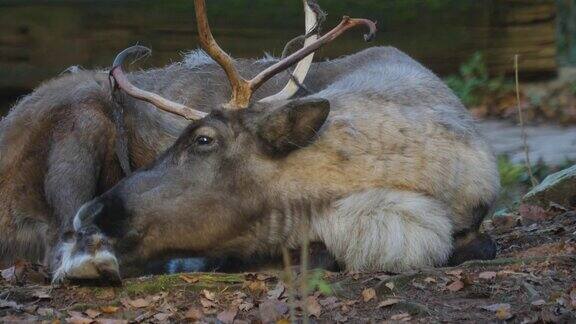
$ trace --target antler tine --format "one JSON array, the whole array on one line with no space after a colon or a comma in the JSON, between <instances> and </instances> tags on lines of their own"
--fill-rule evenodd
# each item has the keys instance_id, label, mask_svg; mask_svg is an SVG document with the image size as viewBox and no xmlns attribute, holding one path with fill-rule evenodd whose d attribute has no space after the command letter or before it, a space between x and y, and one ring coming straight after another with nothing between
<instances>
[{"instance_id":1,"label":"antler tine","mask_svg":"<svg viewBox=\"0 0 576 324\"><path fill-rule=\"evenodd\" d=\"M261 99L260 102L268 102L288 99L298 92L308 73L313 61L315 52L313 52L303 59L299 61L291 75L291 77L285 86L281 91L274 95ZM320 19L321 20L320 16L324 17L324 14L315 0L302 0L304 5L305 19L305 39L303 47L309 46L312 43L318 39Z\"/></svg>"},{"instance_id":2,"label":"antler tine","mask_svg":"<svg viewBox=\"0 0 576 324\"><path fill-rule=\"evenodd\" d=\"M204 0L195 0L194 2L200 43L202 47L208 54L212 58L224 69L232 89L232 97L230 101L227 105L228 108L237 109L245 108L248 106L252 93L248 81L242 78L234 65L231 57L225 52L219 46L212 35L208 20L206 6Z\"/></svg>"},{"instance_id":3,"label":"antler tine","mask_svg":"<svg viewBox=\"0 0 576 324\"><path fill-rule=\"evenodd\" d=\"M160 109L183 117L190 120L200 119L206 116L207 114L201 111L196 110L175 102L169 100L151 92L143 90L133 85L126 76L122 68L123 63L129 56L136 55L140 56L150 54L151 50L143 46L136 45L128 48L119 53L114 60L112 69L110 71L110 75L115 81L117 87L121 89L129 95L133 97L150 103Z\"/></svg>"},{"instance_id":4,"label":"antler tine","mask_svg":"<svg viewBox=\"0 0 576 324\"><path fill-rule=\"evenodd\" d=\"M363 25L369 27L369 33L364 35L364 39L367 41L372 41L377 30L375 23L367 19L357 19L344 16L340 24L329 32L314 42L292 54L284 59L269 67L260 73L255 77L249 81L249 86L252 92L257 89L265 82L280 72L295 64L303 58L327 44L331 42L349 29L354 27Z\"/></svg>"}]
</instances>

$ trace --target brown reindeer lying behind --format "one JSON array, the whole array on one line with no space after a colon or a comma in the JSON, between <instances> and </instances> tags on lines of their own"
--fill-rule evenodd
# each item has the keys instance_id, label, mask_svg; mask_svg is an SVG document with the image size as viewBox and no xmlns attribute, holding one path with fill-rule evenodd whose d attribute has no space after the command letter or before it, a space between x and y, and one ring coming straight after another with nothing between
<instances>
[{"instance_id":1,"label":"brown reindeer lying behind","mask_svg":"<svg viewBox=\"0 0 576 324\"><path fill-rule=\"evenodd\" d=\"M43 262L55 269L60 266L62 247L76 239L71 223L80 206L109 189L133 170L151 164L157 156L171 146L191 121L178 115L160 110L149 104L120 94L112 98L108 71L81 71L65 74L43 84L32 93L20 100L0 122L0 266L9 266L17 257ZM186 56L184 61L162 68L128 74L128 79L140 88L155 92L174 101L202 110L223 103L229 92L226 75L216 62L200 50ZM292 82L290 75L278 75L259 90L255 97L289 97L296 91L306 72L311 68L311 75L318 74L319 68L311 64L311 55L296 66ZM312 0L304 1L306 17L306 44L316 40L319 8ZM236 67L244 75L254 75L277 62L276 58L236 60Z\"/></svg>"},{"instance_id":2,"label":"brown reindeer lying behind","mask_svg":"<svg viewBox=\"0 0 576 324\"><path fill-rule=\"evenodd\" d=\"M459 262L473 258L485 259L495 257L495 247L492 241L478 232L481 222L498 194L499 178L493 154L476 129L471 117L456 97L435 75L401 52L392 48L373 48L338 60L315 64L305 84L308 93L292 98L252 101L253 92L268 79L331 40L344 30L355 25L373 26L370 21L345 18L339 26L294 54L270 66L249 81L241 77L237 66L216 44L209 29L203 0L195 0L201 44L208 54L221 65L230 81L232 98L226 105L222 100L191 108L176 104L131 85L119 67L112 72L119 87L130 94L153 103L163 109L195 118L172 145L148 166L139 170L80 209L73 221L77 239L62 247L62 265L56 271L55 280L66 278L89 278L130 273L143 264L165 255L194 254L214 256L233 255L247 259L264 254L277 254L282 246L297 247L304 238L323 243L344 268L351 270L382 270L398 272L418 268Z\"/></svg>"}]
</instances>

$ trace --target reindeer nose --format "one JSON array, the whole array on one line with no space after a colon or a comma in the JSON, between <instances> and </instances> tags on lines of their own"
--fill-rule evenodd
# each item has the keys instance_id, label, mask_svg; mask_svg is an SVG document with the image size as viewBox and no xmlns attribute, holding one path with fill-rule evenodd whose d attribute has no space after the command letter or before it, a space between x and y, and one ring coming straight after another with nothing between
<instances>
[{"instance_id":1,"label":"reindeer nose","mask_svg":"<svg viewBox=\"0 0 576 324\"><path fill-rule=\"evenodd\" d=\"M104 204L97 199L94 200L83 205L78 211L74 219L73 224L75 231L80 231L84 227L89 225L93 225L96 217L102 212L104 208Z\"/></svg>"}]
</instances>

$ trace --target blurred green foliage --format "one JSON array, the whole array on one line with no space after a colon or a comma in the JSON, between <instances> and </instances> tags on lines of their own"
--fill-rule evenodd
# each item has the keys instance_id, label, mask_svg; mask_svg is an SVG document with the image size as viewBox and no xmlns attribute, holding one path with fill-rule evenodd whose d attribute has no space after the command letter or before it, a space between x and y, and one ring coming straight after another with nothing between
<instances>
[{"instance_id":1,"label":"blurred green foliage","mask_svg":"<svg viewBox=\"0 0 576 324\"><path fill-rule=\"evenodd\" d=\"M498 166L501 184L501 193L496 205L499 211L494 215L506 213L510 210L516 210L522 197L532 186L526 164L513 163L507 156L498 156ZM540 182L549 175L572 166L576 161L567 160L559 166L551 166L542 161L539 161L532 165L532 171L536 180Z\"/></svg>"},{"instance_id":2,"label":"blurred green foliage","mask_svg":"<svg viewBox=\"0 0 576 324\"><path fill-rule=\"evenodd\" d=\"M329 282L324 278L325 272L319 269L316 269L309 274L307 285L308 289L308 293L311 293L317 291L321 293L326 296L333 294L333 290Z\"/></svg>"},{"instance_id":3,"label":"blurred green foliage","mask_svg":"<svg viewBox=\"0 0 576 324\"><path fill-rule=\"evenodd\" d=\"M459 70L459 74L450 76L445 79L446 84L453 90L467 107L481 104L484 98L496 96L500 95L512 89L512 85L503 77L491 77L489 73L482 54L477 51L469 60L462 64Z\"/></svg>"},{"instance_id":4,"label":"blurred green foliage","mask_svg":"<svg viewBox=\"0 0 576 324\"><path fill-rule=\"evenodd\" d=\"M499 156L498 159L498 167L500 175L500 179L502 188L505 189L512 186L524 183L526 179L527 175L526 168L523 164L513 164L507 156Z\"/></svg>"},{"instance_id":5,"label":"blurred green foliage","mask_svg":"<svg viewBox=\"0 0 576 324\"><path fill-rule=\"evenodd\" d=\"M565 64L576 65L576 0L556 0L558 9L557 12L558 14L557 19L558 23L557 36L559 60L561 64Z\"/></svg>"},{"instance_id":6,"label":"blurred green foliage","mask_svg":"<svg viewBox=\"0 0 576 324\"><path fill-rule=\"evenodd\" d=\"M498 166L500 177L502 190L505 191L520 186L531 186L530 176L527 170L527 166L524 164L513 163L508 156L498 156ZM532 165L532 172L537 181L540 182L549 175L569 167L575 164L575 161L569 160L568 159L560 165L556 166L551 166L542 161L539 161Z\"/></svg>"}]
</instances>

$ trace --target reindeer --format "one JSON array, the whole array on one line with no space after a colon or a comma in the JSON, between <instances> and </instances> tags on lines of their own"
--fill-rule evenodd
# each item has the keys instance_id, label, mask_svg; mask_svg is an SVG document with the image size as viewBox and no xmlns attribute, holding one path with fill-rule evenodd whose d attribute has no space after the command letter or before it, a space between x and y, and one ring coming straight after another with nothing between
<instances>
[{"instance_id":1,"label":"reindeer","mask_svg":"<svg viewBox=\"0 0 576 324\"><path fill-rule=\"evenodd\" d=\"M0 121L0 266L11 264L17 257L45 263L54 270L61 265L62 251L76 238L71 222L81 205L110 189L133 170L149 165L164 151L169 148L196 115L184 116L157 109L152 105L115 92L110 83L108 71L81 71L67 73L45 83L14 105L7 117ZM226 75L214 61L201 51L196 51L187 56L182 62L162 68L128 74L125 78L140 88L155 92L175 102L205 111L221 104L229 92ZM312 53L296 65L293 74L277 75L255 94L260 99L274 95L278 99L291 97L303 86L304 78L309 69L313 77L319 70L312 62ZM318 26L322 11L313 0L304 1L306 17L306 45L318 38ZM277 59L235 60L236 69L245 75L253 75L275 64ZM124 53L147 53L147 48L136 47Z\"/></svg>"},{"instance_id":2,"label":"reindeer","mask_svg":"<svg viewBox=\"0 0 576 324\"><path fill-rule=\"evenodd\" d=\"M176 141L150 164L122 180L111 189L80 208L73 221L77 239L63 248L61 265L55 272L55 281L68 278L117 277L161 256L180 254L218 256L233 255L248 259L261 255L277 255L283 246L298 247L303 238L323 243L345 269L357 271L401 271L461 262L468 259L489 259L495 257L495 246L490 238L479 232L480 225L498 194L499 178L493 154L474 126L473 120L455 95L431 72L395 48L373 48L337 60L315 64L304 85L306 93L293 97L253 100L255 93L267 80L330 41L349 27L366 24L373 32L376 26L370 21L345 17L340 25L287 58L270 66L249 80L242 77L237 65L216 43L210 31L204 0L194 0L201 46L223 68L230 83L230 101L207 102L205 106L185 107L131 84L120 68L113 68L112 74L118 87L128 94L152 103L162 110L175 112L193 119Z\"/></svg>"}]
</instances>

